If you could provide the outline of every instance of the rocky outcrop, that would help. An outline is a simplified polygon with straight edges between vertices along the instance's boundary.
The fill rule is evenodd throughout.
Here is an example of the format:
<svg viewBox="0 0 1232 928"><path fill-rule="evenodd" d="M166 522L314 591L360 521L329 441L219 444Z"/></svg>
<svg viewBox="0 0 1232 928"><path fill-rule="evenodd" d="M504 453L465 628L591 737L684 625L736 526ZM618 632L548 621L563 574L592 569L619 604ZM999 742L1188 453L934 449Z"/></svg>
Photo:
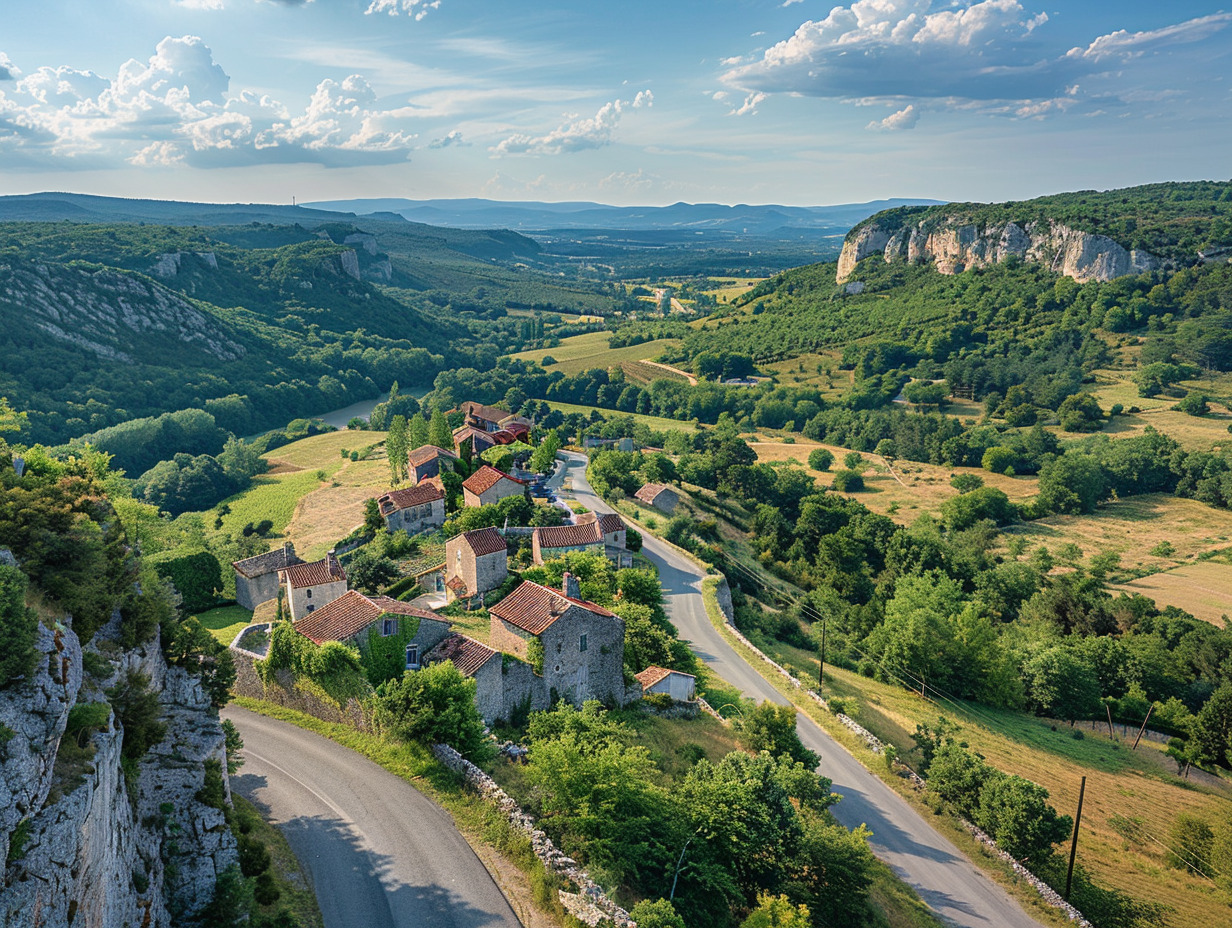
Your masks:
<svg viewBox="0 0 1232 928"><path fill-rule="evenodd" d="M171 279L177 277L181 271L186 255L193 257L212 270L218 270L218 262L214 252L177 252L159 255L150 270L152 275L165 279Z"/></svg>
<svg viewBox="0 0 1232 928"><path fill-rule="evenodd" d="M160 339L228 362L243 357L246 349L230 337L214 318L194 306L179 294L147 278L114 270L93 271L63 266L34 265L0 267L0 318L15 331L30 326L108 359L131 363L130 348L140 340Z"/></svg>
<svg viewBox="0 0 1232 928"><path fill-rule="evenodd" d="M1083 232L1054 221L1010 222L982 226L972 223L946 222L928 218L893 229L880 226L875 218L848 234L839 258L836 282L844 283L862 259L881 253L887 262L931 263L940 273L955 274L968 268L992 265L1012 258L1043 264L1056 273L1084 282L1110 280L1120 276L1154 270L1162 265L1158 258L1144 251L1129 250L1106 236Z"/></svg>
<svg viewBox="0 0 1232 928"><path fill-rule="evenodd" d="M209 762L216 762L225 786L225 748L221 726L197 680L181 669L165 665L157 640L136 650L122 651L100 631L92 647L96 673L110 666L109 680L83 675L82 650L70 627L39 630L40 666L28 679L0 693L0 722L7 737L0 749L0 844L8 860L0 896L0 924L69 928L109 928L124 925L156 928L199 913L212 897L218 873L238 862L237 846L220 809L199 800ZM124 732L113 712L104 730L82 735L84 751L64 735L70 711L77 702L105 702L105 687L130 671L145 673L159 691L167 735L141 759L135 779L126 778L121 760Z"/></svg>

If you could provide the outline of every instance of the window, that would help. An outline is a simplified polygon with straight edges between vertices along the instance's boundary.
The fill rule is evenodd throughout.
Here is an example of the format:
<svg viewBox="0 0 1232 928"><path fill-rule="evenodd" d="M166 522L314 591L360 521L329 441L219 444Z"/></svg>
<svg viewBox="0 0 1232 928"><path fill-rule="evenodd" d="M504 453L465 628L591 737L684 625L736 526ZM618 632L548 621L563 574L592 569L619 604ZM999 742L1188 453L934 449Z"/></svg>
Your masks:
<svg viewBox="0 0 1232 928"><path fill-rule="evenodd" d="M393 635L395 631L395 620L387 618L382 621L382 635L387 637Z"/></svg>
<svg viewBox="0 0 1232 928"><path fill-rule="evenodd" d="M307 612L311 612L315 610L315 606L311 604L307 606Z"/></svg>
<svg viewBox="0 0 1232 928"><path fill-rule="evenodd" d="M416 669L419 667L418 650L418 645L412 644L406 647L405 655L406 659L406 669Z"/></svg>
<svg viewBox="0 0 1232 928"><path fill-rule="evenodd" d="M580 637L580 646L579 650L583 652L587 651L587 635L583 633Z"/></svg>
<svg viewBox="0 0 1232 928"><path fill-rule="evenodd" d="M310 588L306 590L306 598L311 600L312 596L312 589Z"/></svg>

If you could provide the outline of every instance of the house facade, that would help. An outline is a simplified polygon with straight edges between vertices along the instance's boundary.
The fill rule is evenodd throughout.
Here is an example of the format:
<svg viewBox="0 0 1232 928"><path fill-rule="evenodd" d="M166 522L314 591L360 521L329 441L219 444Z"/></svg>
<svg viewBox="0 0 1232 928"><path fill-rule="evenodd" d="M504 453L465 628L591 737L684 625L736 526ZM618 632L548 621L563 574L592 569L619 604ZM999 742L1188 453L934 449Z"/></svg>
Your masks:
<svg viewBox="0 0 1232 928"><path fill-rule="evenodd" d="M410 483L418 485L425 479L439 476L442 467L452 469L458 458L454 452L431 445L425 445L412 451L408 455L408 479Z"/></svg>
<svg viewBox="0 0 1232 928"><path fill-rule="evenodd" d="M624 621L609 610L580 598L578 580L567 573L559 591L526 580L511 594L490 608L490 646L512 655L531 665L534 681L530 695L532 708L548 707L558 698L580 706L587 699L598 699L610 705L624 704L627 698L623 679Z"/></svg>
<svg viewBox="0 0 1232 928"><path fill-rule="evenodd" d="M298 564L280 571L280 578L286 603L293 621L303 618L347 593L347 581L346 574L332 551L325 558L319 561Z"/></svg>
<svg viewBox="0 0 1232 928"><path fill-rule="evenodd" d="M497 444L497 440L489 433L480 428L470 425L465 425L453 431L453 439L455 448L458 454L462 454L462 448L466 445L470 446L472 458L477 458L485 451Z"/></svg>
<svg viewBox="0 0 1232 928"><path fill-rule="evenodd" d="M493 504L506 497L524 495L527 484L485 463L462 483L465 506L472 507Z"/></svg>
<svg viewBox="0 0 1232 928"><path fill-rule="evenodd" d="M532 425L531 420L497 407L487 406L469 400L459 407L465 423L486 432L492 433L502 430L510 431L519 437L528 436Z"/></svg>
<svg viewBox="0 0 1232 928"><path fill-rule="evenodd" d="M350 591L294 623L295 630L319 645L331 640L346 643L358 648L364 666L392 651L404 669L420 669L424 656L450 634L449 623L431 612L388 597L367 597L357 591Z"/></svg>
<svg viewBox="0 0 1232 928"><path fill-rule="evenodd" d="M679 494L670 487L660 484L645 484L635 494L635 498L652 507L669 514L673 512L679 501Z"/></svg>
<svg viewBox="0 0 1232 928"><path fill-rule="evenodd" d="M690 674L656 666L652 666L635 675L641 685L644 695L665 694L677 701L688 702L695 699L695 688L696 678Z"/></svg>
<svg viewBox="0 0 1232 928"><path fill-rule="evenodd" d="M232 563L235 574L237 603L245 609L255 610L258 605L278 597L280 571L305 562L295 554L293 543L287 542L280 548Z"/></svg>
<svg viewBox="0 0 1232 928"><path fill-rule="evenodd" d="M378 507L389 531L402 531L413 534L440 528L445 522L445 493L429 478L424 482L409 488L391 491L378 498Z"/></svg>
<svg viewBox="0 0 1232 928"><path fill-rule="evenodd" d="M587 524L569 524L558 526L545 526L535 527L532 536L532 556L534 564L543 564L546 560L576 551L600 554L604 554L604 543L594 522Z"/></svg>
<svg viewBox="0 0 1232 928"><path fill-rule="evenodd" d="M449 600L474 597L498 588L508 576L508 551L506 541L495 528L484 528L463 533L448 540L446 544L445 583Z"/></svg>

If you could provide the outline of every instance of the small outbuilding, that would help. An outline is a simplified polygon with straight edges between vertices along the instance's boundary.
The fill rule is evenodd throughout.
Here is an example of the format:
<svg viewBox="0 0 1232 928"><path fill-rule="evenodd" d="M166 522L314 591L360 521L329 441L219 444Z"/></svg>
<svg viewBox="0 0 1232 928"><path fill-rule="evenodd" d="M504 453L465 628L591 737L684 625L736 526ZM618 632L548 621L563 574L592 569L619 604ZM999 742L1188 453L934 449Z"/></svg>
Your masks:
<svg viewBox="0 0 1232 928"><path fill-rule="evenodd" d="M645 484L635 494L635 498L652 507L669 514L673 512L679 501L679 494L670 487L660 484Z"/></svg>
<svg viewBox="0 0 1232 928"><path fill-rule="evenodd" d="M282 570L279 575L292 620L298 620L337 599L347 592L347 576L332 550L325 559L308 563L302 563Z"/></svg>
<svg viewBox="0 0 1232 928"><path fill-rule="evenodd" d="M695 699L695 676L682 672L656 666L651 666L635 675L641 685L644 695L665 694L677 701L688 702Z"/></svg>
<svg viewBox="0 0 1232 928"><path fill-rule="evenodd" d="M523 495L526 491L527 484L485 463L462 483L465 506L472 507L493 504L504 498Z"/></svg>
<svg viewBox="0 0 1232 928"><path fill-rule="evenodd" d="M445 584L449 601L458 598L468 599L498 588L508 577L508 551L505 539L495 528L490 527L462 533L446 542Z"/></svg>

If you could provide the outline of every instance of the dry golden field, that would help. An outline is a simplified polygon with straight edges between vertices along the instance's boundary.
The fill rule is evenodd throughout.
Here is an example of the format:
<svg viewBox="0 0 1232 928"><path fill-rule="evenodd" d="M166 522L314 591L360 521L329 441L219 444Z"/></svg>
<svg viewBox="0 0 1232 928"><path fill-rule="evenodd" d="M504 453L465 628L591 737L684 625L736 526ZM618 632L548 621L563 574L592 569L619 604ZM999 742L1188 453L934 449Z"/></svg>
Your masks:
<svg viewBox="0 0 1232 928"><path fill-rule="evenodd" d="M1219 627L1225 626L1232 611L1232 564L1211 560L1186 565L1140 578L1113 588L1123 591L1142 594L1155 601L1158 607L1175 606Z"/></svg>

